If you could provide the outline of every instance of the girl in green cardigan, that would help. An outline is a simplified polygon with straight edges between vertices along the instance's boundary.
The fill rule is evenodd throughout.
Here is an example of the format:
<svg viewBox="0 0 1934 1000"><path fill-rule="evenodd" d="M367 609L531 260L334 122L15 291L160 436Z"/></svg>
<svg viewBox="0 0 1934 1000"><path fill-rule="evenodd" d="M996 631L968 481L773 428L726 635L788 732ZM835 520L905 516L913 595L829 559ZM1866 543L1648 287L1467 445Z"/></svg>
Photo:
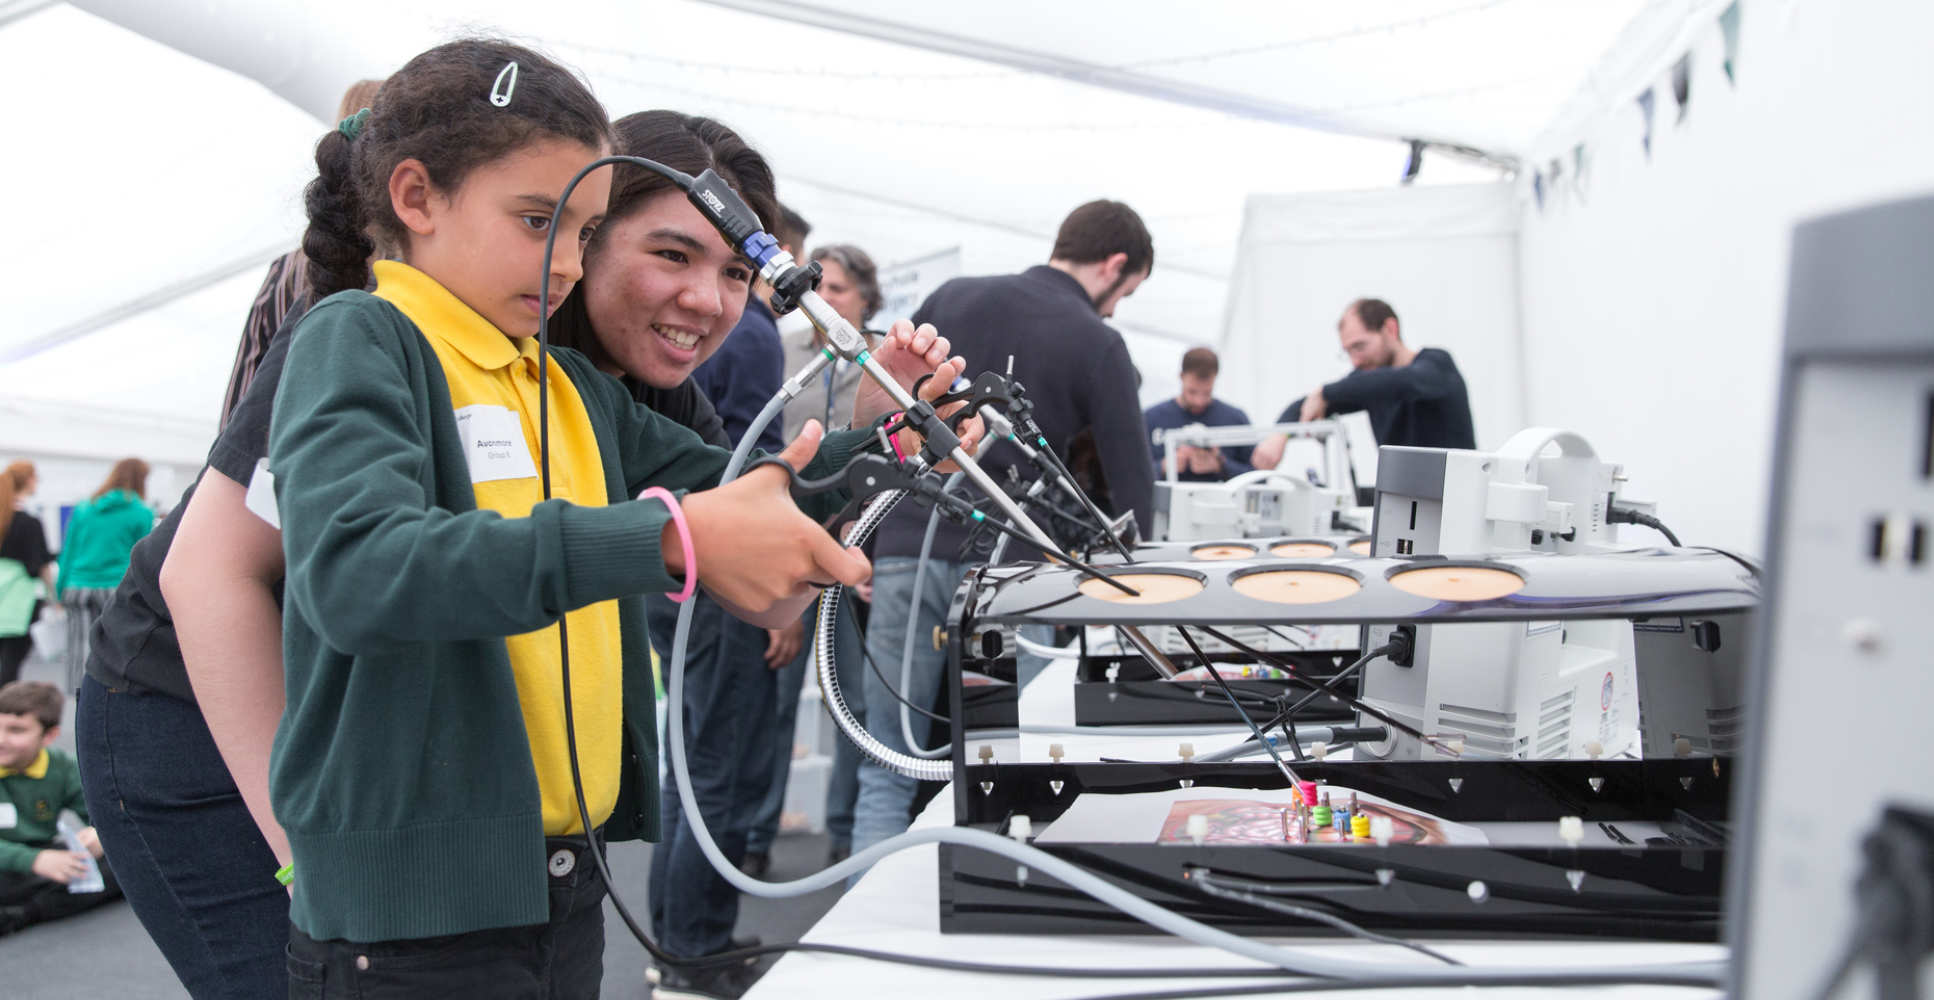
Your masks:
<svg viewBox="0 0 1934 1000"><path fill-rule="evenodd" d="M541 273L545 236L565 182L611 146L603 112L575 76L534 51L499 42L467 39L421 54L386 82L373 106L319 143L304 246L318 303L296 331L274 410L269 459L287 563L283 638L287 701L270 762L270 797L293 853L291 984L313 995L595 995L601 973L603 887L587 857L564 755L558 621L568 619L572 711L592 834L616 840L656 834L655 729L640 595L690 589L696 581L757 625L795 619L819 583L864 581L871 568L792 504L782 472L766 468L719 488L727 454L650 411L574 351L556 350L542 366L534 343L543 299L554 309L581 276L581 250L605 212L610 172L596 171L567 200L549 274ZM923 393L936 397L964 367L932 334L903 325L876 353L904 382L932 371ZM781 455L809 475L829 474L872 439L869 430L827 435L812 424ZM549 433L550 491L540 488L540 434ZM362 265L378 250L376 291L364 293ZM549 427L537 427L540 379L549 398ZM633 501L647 486L694 493Z"/></svg>

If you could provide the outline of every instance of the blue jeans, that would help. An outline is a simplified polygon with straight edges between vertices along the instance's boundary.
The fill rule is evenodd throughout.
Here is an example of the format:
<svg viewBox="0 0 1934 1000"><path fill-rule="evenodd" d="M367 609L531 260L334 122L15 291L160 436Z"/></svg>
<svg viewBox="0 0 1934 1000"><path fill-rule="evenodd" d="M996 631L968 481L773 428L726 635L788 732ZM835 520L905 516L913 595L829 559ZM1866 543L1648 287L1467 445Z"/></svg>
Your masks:
<svg viewBox="0 0 1934 1000"><path fill-rule="evenodd" d="M743 860L749 826L768 780L770 762L761 736L771 728L773 681L762 657L768 643L765 630L738 620L703 594L698 595L689 639L683 691L684 735L694 794L707 828L728 860L735 865ZM704 858L686 816L674 776L668 771L663 785L661 818L664 838L651 854L650 907L653 932L666 952L683 957L697 957L728 949L738 910L739 894ZM668 670L677 605L656 596L647 600L649 628Z"/></svg>
<svg viewBox="0 0 1934 1000"><path fill-rule="evenodd" d="M803 619L804 634L801 649L786 666L768 672L773 684L773 716L770 728L754 735L766 757L766 782L756 804L747 834L747 853L767 854L777 833L789 780L801 687L810 668L816 604L810 605Z"/></svg>
<svg viewBox="0 0 1934 1000"><path fill-rule="evenodd" d="M947 607L970 565L936 559L928 562L918 595L912 590L917 558L885 557L874 562L873 603L865 649L893 685L900 685L903 644L910 628L913 635L911 674L900 694L912 705L930 709L944 674L945 652L935 650L930 635L945 620ZM859 766L859 791L852 828L852 848L856 852L906 830L918 782L866 761ZM901 723L901 704L868 670L864 687L868 731L890 749L908 751ZM931 737L929 719L909 710L911 735L925 747Z"/></svg>
<svg viewBox="0 0 1934 1000"><path fill-rule="evenodd" d="M786 794L802 686L817 673L814 658L818 606L815 602L804 615L805 641L799 654L785 667L773 672L775 683L775 722L769 732L768 749L772 756L772 778L748 833L747 852L768 853L777 831ZM828 789L827 827L835 846L850 843L854 801L857 794L858 751L844 737L836 737L834 767ZM835 662L844 696L863 723L864 717L857 671L864 671L852 606L857 598L849 588L842 593L836 621Z"/></svg>
<svg viewBox="0 0 1934 1000"><path fill-rule="evenodd" d="M90 817L132 909L188 991L197 999L282 997L288 990L284 959L289 933L287 894L274 878L278 863L243 802L195 704L164 694L107 688L90 675L82 680L76 712L77 750Z"/></svg>

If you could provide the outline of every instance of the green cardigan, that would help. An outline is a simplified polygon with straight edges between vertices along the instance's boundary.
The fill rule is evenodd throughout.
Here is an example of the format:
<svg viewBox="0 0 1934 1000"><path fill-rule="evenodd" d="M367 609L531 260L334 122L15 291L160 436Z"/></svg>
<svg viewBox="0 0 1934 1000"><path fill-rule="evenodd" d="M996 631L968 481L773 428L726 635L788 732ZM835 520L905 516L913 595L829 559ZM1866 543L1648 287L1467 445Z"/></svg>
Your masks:
<svg viewBox="0 0 1934 1000"><path fill-rule="evenodd" d="M72 809L86 824L88 812L83 796L79 770L74 758L60 750L48 748L49 766L43 778L31 778L24 771L0 777L0 806L11 806L14 822L10 827L0 828L0 872L29 872L37 855L44 849L66 849L58 840L57 818L62 809Z"/></svg>
<svg viewBox="0 0 1934 1000"><path fill-rule="evenodd" d="M604 829L611 841L657 837L656 722L642 595L681 587L665 570L658 541L669 514L658 502L626 502L648 484L681 491L715 486L729 455L633 400L622 385L570 350L551 351L585 401L603 462L610 507L590 508L546 500L521 519L478 510L441 363L414 324L391 305L364 292L349 290L318 303L296 329L273 411L269 456L287 561L284 633L287 702L270 761L271 801L295 854L292 921L312 938L372 941L430 937L548 920L544 838L536 780L504 637L548 626L570 609L617 598L624 668L623 771L617 804ZM870 439L865 430L828 435L805 475L828 476ZM826 494L807 513L828 515L846 498Z"/></svg>

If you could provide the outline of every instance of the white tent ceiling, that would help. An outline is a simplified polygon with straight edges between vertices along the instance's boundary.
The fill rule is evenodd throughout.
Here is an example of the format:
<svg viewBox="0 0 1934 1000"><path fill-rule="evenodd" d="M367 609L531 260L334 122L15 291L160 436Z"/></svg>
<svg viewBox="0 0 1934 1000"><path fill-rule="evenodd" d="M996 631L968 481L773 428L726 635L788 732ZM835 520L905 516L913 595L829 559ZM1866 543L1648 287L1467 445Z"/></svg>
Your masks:
<svg viewBox="0 0 1934 1000"><path fill-rule="evenodd" d="M1688 19L1703 0L1418 0L1158 3L1129 0L1056 4L1000 0L958 6L849 0L836 8L749 0L439 4L406 0L338 0L327 5L245 0L0 0L0 66L14 139L0 172L15 214L0 262L13 321L0 328L0 379L6 394L212 425L240 324L263 263L296 241L310 149L347 82L386 73L417 51L462 31L493 31L535 43L583 71L614 115L660 106L714 115L737 127L776 165L782 197L816 225L811 242L852 241L887 262L959 245L967 272L1009 271L1043 259L1059 218L1078 202L1105 195L1136 205L1156 234L1157 273L1117 316L1158 395L1180 348L1217 338L1245 195L1396 185L1414 137L1480 149L1502 163L1527 154L1633 20ZM1495 179L1495 164L1433 152L1419 184Z"/></svg>

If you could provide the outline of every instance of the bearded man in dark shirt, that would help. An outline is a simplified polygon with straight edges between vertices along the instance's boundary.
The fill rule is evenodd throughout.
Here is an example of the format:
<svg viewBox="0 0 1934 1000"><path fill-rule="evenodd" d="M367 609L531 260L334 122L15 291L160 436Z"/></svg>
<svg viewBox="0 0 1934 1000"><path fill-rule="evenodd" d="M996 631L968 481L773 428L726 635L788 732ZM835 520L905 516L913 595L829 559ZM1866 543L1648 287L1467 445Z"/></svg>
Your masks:
<svg viewBox="0 0 1934 1000"><path fill-rule="evenodd" d="M1388 302L1366 298L1350 303L1338 324L1339 340L1354 369L1350 375L1316 389L1285 407L1277 422L1309 422L1345 412L1367 411L1378 445L1392 445L1468 449L1476 447L1465 382L1448 352L1439 348L1415 349L1404 343L1398 318ZM1276 468L1288 438L1277 434L1255 446L1252 462L1259 469Z"/></svg>

